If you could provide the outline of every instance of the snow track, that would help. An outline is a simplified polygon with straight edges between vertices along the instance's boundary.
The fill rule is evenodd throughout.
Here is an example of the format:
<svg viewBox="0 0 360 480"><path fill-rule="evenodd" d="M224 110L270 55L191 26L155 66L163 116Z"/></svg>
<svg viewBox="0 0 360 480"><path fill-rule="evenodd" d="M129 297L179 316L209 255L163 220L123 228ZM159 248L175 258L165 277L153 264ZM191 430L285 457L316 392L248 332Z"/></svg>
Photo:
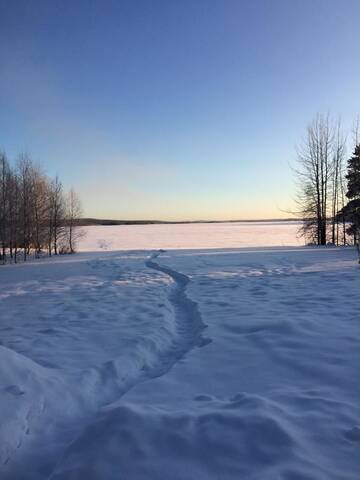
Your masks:
<svg viewBox="0 0 360 480"><path fill-rule="evenodd" d="M169 300L174 309L175 318L175 322L180 339L178 347L178 353L182 356L188 351L197 346L201 347L206 345L211 342L211 339L207 338L202 335L202 331L207 327L203 321L197 303L187 297L186 288L190 280L188 276L169 268L161 265L153 260L160 256L165 251L161 250L151 255L150 259L145 262L147 267L161 272L169 276L176 283L169 295Z"/></svg>
<svg viewBox="0 0 360 480"><path fill-rule="evenodd" d="M163 251L154 252L145 262L145 266L168 276L172 282L168 296L166 323L158 330L156 329L139 340L129 351L98 366L85 371L82 379L84 391L88 390L91 397L98 398L101 403L97 407L115 402L130 389L139 383L164 375L193 348L202 347L210 343L211 339L204 337L202 333L206 326L202 320L197 303L188 298L186 294L186 288L190 280L186 275L161 265L155 261Z"/></svg>
<svg viewBox="0 0 360 480"><path fill-rule="evenodd" d="M86 463L91 466L91 457L95 459L96 455L91 449L95 446L98 453L105 445L108 451L108 438L113 444L113 434L115 435L116 455L121 461L121 468L127 469L127 463L131 457L130 451L137 441L138 427L133 421L134 411L124 404L124 397L137 385L147 383L151 389L152 380L163 376L191 350L208 344L212 341L201 334L206 327L202 320L197 303L187 297L186 288L190 280L188 276L164 266L155 261L164 250L161 250L152 254L144 264L150 269L160 272L169 277L172 283L168 296L168 300L171 307L171 321L173 329L163 330L158 338L145 337L126 359L120 357L105 363L94 371L97 385L96 390L100 387L103 391L99 398L108 400L74 440L65 451L61 461L49 478L53 480L65 480L71 475L79 455L89 455L89 459ZM115 473L111 468L108 472L102 464L101 470L93 474L95 470L84 465L79 471L75 468L78 476L74 478L103 478L104 473L110 479ZM152 414L144 409L145 417L140 420L144 428L152 418ZM117 444L119 440L123 438L124 430L128 432L129 445ZM94 444L91 438L100 438L101 446ZM123 478L136 479L138 474L134 475L128 471L129 476ZM151 412L154 407L150 401L148 406L145 399L145 407L149 407ZM150 425L150 434L156 434L156 429ZM144 407L143 399L138 406L141 412ZM141 442L135 447L137 452L141 452ZM107 439L101 438L106 431Z"/></svg>

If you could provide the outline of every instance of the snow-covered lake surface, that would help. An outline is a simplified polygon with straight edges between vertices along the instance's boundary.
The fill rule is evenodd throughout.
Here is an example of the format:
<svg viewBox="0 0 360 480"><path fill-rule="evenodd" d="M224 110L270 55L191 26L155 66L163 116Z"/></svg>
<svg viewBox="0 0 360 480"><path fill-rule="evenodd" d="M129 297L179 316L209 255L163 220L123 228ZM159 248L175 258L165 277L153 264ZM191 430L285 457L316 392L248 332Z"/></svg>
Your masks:
<svg viewBox="0 0 360 480"><path fill-rule="evenodd" d="M231 248L262 246L286 246L303 245L303 240L298 236L299 222L250 222L179 224L137 225L107 226L91 226L83 228L84 237L80 243L80 251L91 251L157 249Z"/></svg>
<svg viewBox="0 0 360 480"><path fill-rule="evenodd" d="M357 480L360 469L360 329L359 306L360 271L352 248L269 247L241 248L222 244L222 248L152 251L97 251L0 268L0 480L120 480L240 480Z"/></svg>

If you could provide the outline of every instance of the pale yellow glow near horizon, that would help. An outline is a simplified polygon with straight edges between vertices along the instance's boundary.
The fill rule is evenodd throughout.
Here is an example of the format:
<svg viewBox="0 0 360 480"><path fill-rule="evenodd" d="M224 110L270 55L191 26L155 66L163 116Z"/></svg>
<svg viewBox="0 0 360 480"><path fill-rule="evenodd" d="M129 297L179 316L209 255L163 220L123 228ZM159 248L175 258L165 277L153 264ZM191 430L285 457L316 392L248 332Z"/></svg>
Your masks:
<svg viewBox="0 0 360 480"><path fill-rule="evenodd" d="M173 209L170 205L150 205L147 207L142 204L136 207L132 205L126 209L126 205L118 206L112 204L109 206L96 206L84 209L84 216L94 218L121 220L148 220L171 221L198 221L202 220L215 221L246 220L288 219L297 216L291 213L295 206L287 204L285 208L280 208L275 205L270 204L266 206L262 205L254 205L250 208L241 207L237 205L229 208L219 207L203 206L195 209L185 203L182 205L174 205Z"/></svg>
<svg viewBox="0 0 360 480"><path fill-rule="evenodd" d="M144 180L136 184L116 183L108 178L100 183L89 182L78 191L83 203L85 217L104 219L126 220L194 221L205 220L212 221L271 219L281 219L294 217L290 212L295 211L295 205L291 198L291 192L285 188L276 192L270 191L254 191L250 195L240 188L238 192L222 187L206 193L192 185L183 185L175 191L170 188L165 192L158 187L158 183L152 182L153 187L149 188L145 176Z"/></svg>

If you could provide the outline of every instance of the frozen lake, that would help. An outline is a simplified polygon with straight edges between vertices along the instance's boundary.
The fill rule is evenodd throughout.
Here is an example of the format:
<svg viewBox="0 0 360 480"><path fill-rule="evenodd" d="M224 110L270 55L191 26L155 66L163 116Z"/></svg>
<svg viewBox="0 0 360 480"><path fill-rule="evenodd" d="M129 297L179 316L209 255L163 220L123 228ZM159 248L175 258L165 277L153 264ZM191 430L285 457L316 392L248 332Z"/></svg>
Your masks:
<svg viewBox="0 0 360 480"><path fill-rule="evenodd" d="M79 251L132 250L155 249L184 249L217 248L263 247L268 246L300 246L304 244L303 239L298 237L299 222L290 221L286 222L244 222L177 224L140 225L103 226L91 226L83 228L84 236L79 245Z"/></svg>

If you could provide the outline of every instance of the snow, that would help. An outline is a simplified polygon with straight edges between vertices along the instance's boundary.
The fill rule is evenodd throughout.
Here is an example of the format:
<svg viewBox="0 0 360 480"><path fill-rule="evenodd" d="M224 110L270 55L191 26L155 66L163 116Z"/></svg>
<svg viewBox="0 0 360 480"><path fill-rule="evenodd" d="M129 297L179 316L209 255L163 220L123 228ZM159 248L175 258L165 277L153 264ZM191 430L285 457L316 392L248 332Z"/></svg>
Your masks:
<svg viewBox="0 0 360 480"><path fill-rule="evenodd" d="M268 247L263 244L275 242L271 234L278 226L270 225L256 247L235 248L224 241L220 249L213 244L208 248L161 251L96 251L0 268L0 476L2 480L127 479L142 480L277 479L356 480L360 466L360 388L358 377L360 358L360 330L358 308L359 268L352 248ZM195 248L204 242L193 233ZM165 245L174 242L175 236L163 239Z"/></svg>
<svg viewBox="0 0 360 480"><path fill-rule="evenodd" d="M276 246L303 245L303 240L298 236L299 222L294 221L272 222L240 222L218 223L170 224L103 226L89 226L82 229L84 236L81 240L80 245L81 251L138 250L176 249L211 248L233 248L257 246Z"/></svg>

